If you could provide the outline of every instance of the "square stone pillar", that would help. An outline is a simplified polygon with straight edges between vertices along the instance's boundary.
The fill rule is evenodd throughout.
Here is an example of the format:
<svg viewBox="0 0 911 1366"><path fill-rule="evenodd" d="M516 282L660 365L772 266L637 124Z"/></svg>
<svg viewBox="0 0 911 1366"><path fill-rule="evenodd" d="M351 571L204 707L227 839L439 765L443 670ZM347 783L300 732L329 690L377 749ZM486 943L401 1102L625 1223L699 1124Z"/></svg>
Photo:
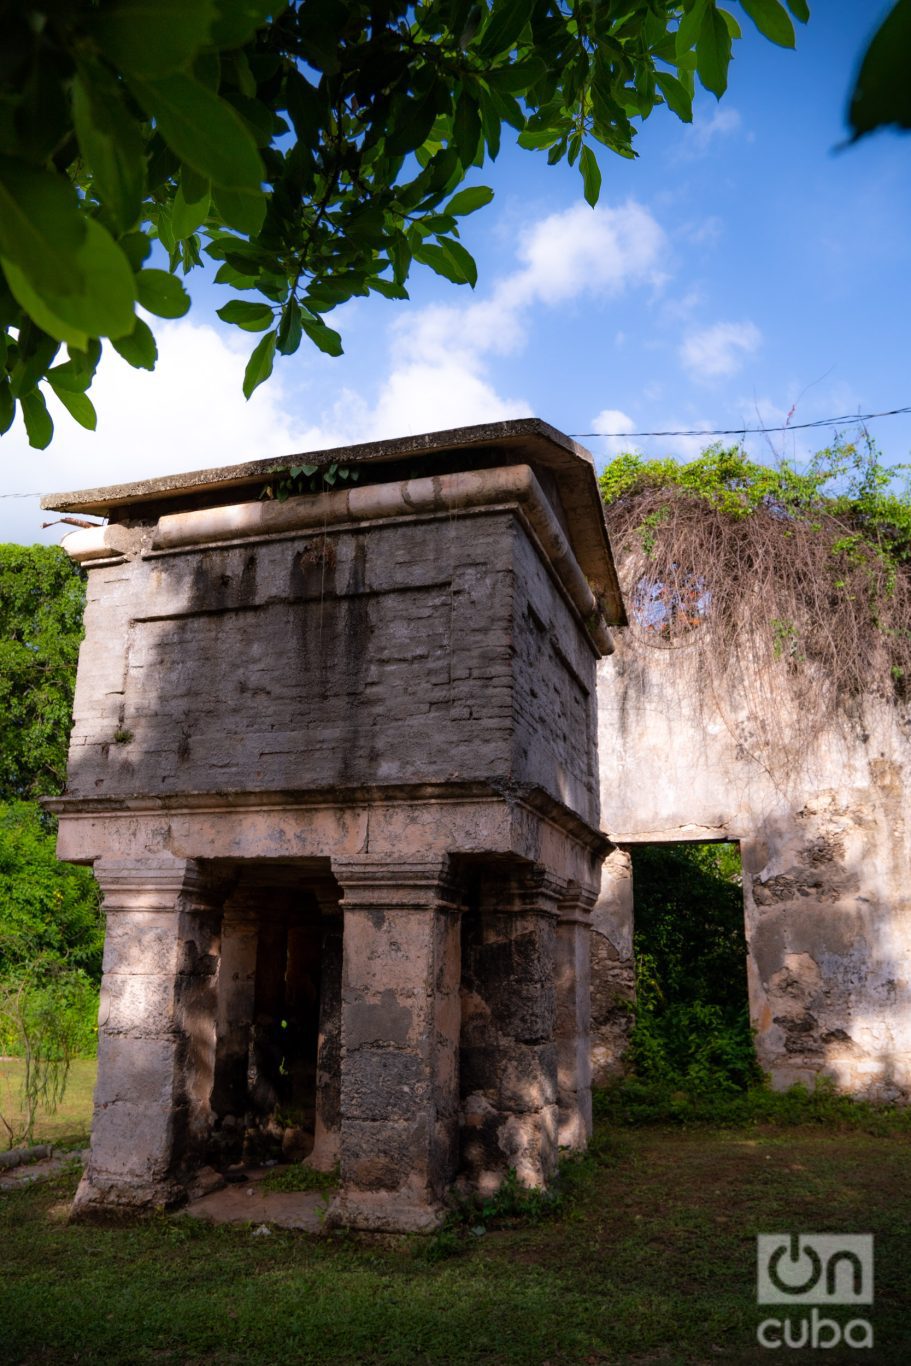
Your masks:
<svg viewBox="0 0 911 1366"><path fill-rule="evenodd" d="M343 932L343 918L335 886L321 885L313 888L320 908L322 922L320 964L319 1029L317 1053L314 1145L307 1163L316 1170L331 1171L340 1160L341 1114L341 1067Z"/></svg>
<svg viewBox="0 0 911 1366"><path fill-rule="evenodd" d="M186 1193L179 1178L202 1157L211 1121L210 1103L215 1066L216 980L218 967L220 914L213 902L213 893L194 862L162 856L139 861L100 860L93 869L103 892L107 924L99 1022L98 1080L96 1084L90 1158L73 1206L74 1217L88 1217L94 1209L167 1207L181 1202Z"/></svg>
<svg viewBox="0 0 911 1366"><path fill-rule="evenodd" d="M558 1125L558 1143L561 1148L584 1150L592 1133L591 1062L591 919L590 912L597 896L572 884L560 901L556 937L556 1037L559 1120Z"/></svg>
<svg viewBox="0 0 911 1366"><path fill-rule="evenodd" d="M462 1105L462 1153L468 1181L484 1195L495 1191L511 1169L525 1187L543 1187L556 1170L558 1133L555 969L556 965L558 905L566 885L537 866L524 871L491 869L482 880L478 908L467 918L463 943L461 1083Z"/></svg>
<svg viewBox="0 0 911 1366"><path fill-rule="evenodd" d="M405 1232L430 1230L442 1221L444 1192L454 1173L458 1152L459 934L459 898L448 878L447 860L401 862L333 859L333 871L343 891L341 907L344 918L341 1029L341 1103L340 1148L342 1189L328 1212L329 1222L357 1228Z"/></svg>

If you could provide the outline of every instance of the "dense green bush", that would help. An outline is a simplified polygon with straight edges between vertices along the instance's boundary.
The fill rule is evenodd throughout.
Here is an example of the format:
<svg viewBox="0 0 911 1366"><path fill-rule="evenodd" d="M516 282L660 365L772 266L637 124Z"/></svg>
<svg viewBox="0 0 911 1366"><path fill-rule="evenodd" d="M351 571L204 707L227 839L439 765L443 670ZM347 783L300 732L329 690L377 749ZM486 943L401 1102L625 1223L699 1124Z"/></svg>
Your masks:
<svg viewBox="0 0 911 1366"><path fill-rule="evenodd" d="M736 845L678 845L645 846L633 852L633 875L635 902L636 1020L631 1037L632 1059L637 1077L654 1085L697 1092L738 1092L760 1079L748 1014L740 859Z"/></svg>
<svg viewBox="0 0 911 1366"><path fill-rule="evenodd" d="M82 618L85 596L84 576L60 547L0 545L0 801L60 793L64 784L78 650L83 633Z"/></svg>
<svg viewBox="0 0 911 1366"><path fill-rule="evenodd" d="M54 835L46 818L34 803L15 802L0 806L0 1052L21 1055L39 1035L54 1050L83 1055L94 1053L104 929L97 887L90 870L57 862Z"/></svg>

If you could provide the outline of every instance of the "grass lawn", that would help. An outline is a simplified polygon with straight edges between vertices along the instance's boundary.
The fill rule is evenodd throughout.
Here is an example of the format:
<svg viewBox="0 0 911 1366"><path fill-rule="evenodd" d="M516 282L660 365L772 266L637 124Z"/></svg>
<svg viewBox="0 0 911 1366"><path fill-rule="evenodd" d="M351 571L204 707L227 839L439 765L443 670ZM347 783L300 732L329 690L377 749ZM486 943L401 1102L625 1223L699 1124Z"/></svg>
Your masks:
<svg viewBox="0 0 911 1366"><path fill-rule="evenodd" d="M556 1216L492 1226L481 1236L468 1227L436 1240L311 1236L280 1230L258 1237L249 1226L212 1226L183 1217L163 1217L105 1229L66 1225L76 1174L0 1197L0 1359L6 1363L181 1363L185 1366L280 1366L284 1363L533 1364L762 1362L770 1355L756 1344L756 1325L769 1313L754 1303L756 1232L873 1232L876 1239L875 1349L871 1352L827 1350L826 1361L911 1362L911 1152L907 1126L892 1131L858 1123L643 1124L632 1129L613 1119L600 1121L591 1157L570 1169L564 1201ZM842 1321L864 1311L824 1310Z"/></svg>
<svg viewBox="0 0 911 1366"><path fill-rule="evenodd" d="M49 1114L39 1111L35 1123L34 1143L50 1143L65 1148L83 1148L88 1142L92 1109L92 1098L97 1068L96 1059L75 1059L71 1065L65 1094L55 1113ZM0 1060L0 1114L9 1117L20 1114L20 1090L24 1064L20 1059L4 1058ZM0 1143L6 1135L0 1128Z"/></svg>

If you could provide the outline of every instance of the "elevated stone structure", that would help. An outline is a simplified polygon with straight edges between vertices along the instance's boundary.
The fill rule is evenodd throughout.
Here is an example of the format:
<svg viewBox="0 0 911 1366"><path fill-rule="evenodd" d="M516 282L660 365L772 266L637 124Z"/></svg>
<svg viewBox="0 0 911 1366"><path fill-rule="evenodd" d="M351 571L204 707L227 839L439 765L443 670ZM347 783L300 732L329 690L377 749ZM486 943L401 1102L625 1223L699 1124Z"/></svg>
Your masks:
<svg viewBox="0 0 911 1366"><path fill-rule="evenodd" d="M590 1125L588 930L607 841L600 831L594 669L623 613L590 456L544 423L527 420L323 453L306 461L358 472L330 492L261 501L280 463L272 461L44 499L44 507L106 516L110 524L67 537L68 551L90 571L66 795L47 804L58 816L60 857L93 865L108 916L92 1155L76 1200L76 1211L179 1203L196 1168L286 1147L326 1169L340 1160L341 1188L330 1218L355 1227L408 1230L434 1226L453 1178L487 1191L512 1167L527 1186L548 1181L561 1145L584 1146Z"/></svg>

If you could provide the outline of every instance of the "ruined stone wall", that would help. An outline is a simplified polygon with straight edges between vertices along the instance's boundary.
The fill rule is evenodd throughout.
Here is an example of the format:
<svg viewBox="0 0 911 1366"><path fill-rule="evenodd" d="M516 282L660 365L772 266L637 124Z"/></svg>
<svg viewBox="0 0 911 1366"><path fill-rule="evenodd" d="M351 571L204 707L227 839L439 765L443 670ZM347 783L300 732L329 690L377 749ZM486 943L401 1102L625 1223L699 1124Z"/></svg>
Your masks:
<svg viewBox="0 0 911 1366"><path fill-rule="evenodd" d="M219 790L331 789L359 785L494 779L538 785L597 826L596 727L592 652L525 530L509 511L453 521L442 518L374 525L368 532L335 527L302 543L300 537L144 558L92 570L74 710L68 789L72 796L98 797Z"/></svg>
<svg viewBox="0 0 911 1366"><path fill-rule="evenodd" d="M847 1092L911 1099L911 850L908 798L902 780L911 756L904 716L890 705L869 699L852 714L822 719L815 740L796 754L784 731L776 754L760 735L743 686L706 689L688 649L635 651L622 643L598 668L602 825L621 849L607 862L600 900L594 914L593 1025L595 1074L603 1081L619 1066L625 1037L618 1023L631 992L633 900L623 850L634 843L721 839L739 840L742 850L750 1007L760 1062L778 1087L826 1073Z"/></svg>

